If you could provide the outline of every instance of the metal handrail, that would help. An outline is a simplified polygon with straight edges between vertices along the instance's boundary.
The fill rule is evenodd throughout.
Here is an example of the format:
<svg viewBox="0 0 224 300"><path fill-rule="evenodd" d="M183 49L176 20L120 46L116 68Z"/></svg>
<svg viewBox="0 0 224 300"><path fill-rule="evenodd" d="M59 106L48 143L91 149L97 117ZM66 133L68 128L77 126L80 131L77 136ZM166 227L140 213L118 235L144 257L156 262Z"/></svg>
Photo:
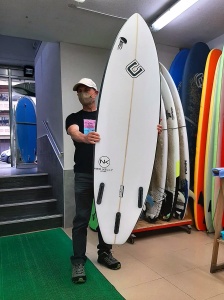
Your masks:
<svg viewBox="0 0 224 300"><path fill-rule="evenodd" d="M43 123L47 132L47 134L49 138L49 140L53 148L60 157L63 156L64 153L61 151L60 150L56 143L56 142L51 132L50 128L48 124L48 121L43 120Z"/></svg>

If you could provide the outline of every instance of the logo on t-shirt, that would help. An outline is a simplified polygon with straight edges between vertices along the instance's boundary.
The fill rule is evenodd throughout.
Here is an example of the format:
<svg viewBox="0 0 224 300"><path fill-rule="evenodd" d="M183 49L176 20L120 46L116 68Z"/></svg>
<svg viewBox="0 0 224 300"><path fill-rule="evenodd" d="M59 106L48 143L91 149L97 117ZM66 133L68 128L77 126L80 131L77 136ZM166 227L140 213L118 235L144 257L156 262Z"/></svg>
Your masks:
<svg viewBox="0 0 224 300"><path fill-rule="evenodd" d="M95 131L96 120L86 119L84 119L84 134L86 134L86 135L90 132Z"/></svg>

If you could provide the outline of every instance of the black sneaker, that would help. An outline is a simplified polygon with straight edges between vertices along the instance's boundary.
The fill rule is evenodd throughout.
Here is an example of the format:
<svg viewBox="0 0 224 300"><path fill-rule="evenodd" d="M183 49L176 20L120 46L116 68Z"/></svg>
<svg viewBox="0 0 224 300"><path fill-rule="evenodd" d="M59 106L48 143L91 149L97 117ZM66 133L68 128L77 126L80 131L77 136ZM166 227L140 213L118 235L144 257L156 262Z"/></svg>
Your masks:
<svg viewBox="0 0 224 300"><path fill-rule="evenodd" d="M98 261L97 259L98 263L99 263L105 266L110 269L115 270L117 270L121 268L121 263L114 258L111 252L107 253L108 252L104 252L98 256Z"/></svg>
<svg viewBox="0 0 224 300"><path fill-rule="evenodd" d="M72 267L72 281L75 283L85 283L86 279L86 276L84 267L85 266L81 263L77 264L74 264Z"/></svg>

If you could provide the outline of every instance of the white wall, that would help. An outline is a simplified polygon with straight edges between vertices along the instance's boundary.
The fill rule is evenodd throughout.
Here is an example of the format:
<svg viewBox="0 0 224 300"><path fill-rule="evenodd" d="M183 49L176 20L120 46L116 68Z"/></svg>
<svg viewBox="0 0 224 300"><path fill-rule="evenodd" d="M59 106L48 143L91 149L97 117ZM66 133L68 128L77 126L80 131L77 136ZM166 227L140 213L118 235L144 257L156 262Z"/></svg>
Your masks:
<svg viewBox="0 0 224 300"><path fill-rule="evenodd" d="M176 55L179 51L179 48L168 46L160 44L157 44L156 46L159 60L168 70L171 64L171 63Z"/></svg>
<svg viewBox="0 0 224 300"><path fill-rule="evenodd" d="M65 124L65 120L68 115L72 113L82 109L77 97L76 93L72 90L75 83L77 83L80 79L84 77L91 78L95 81L99 89L103 75L106 64L109 56L109 51L105 49L101 49L90 47L75 45L73 44L61 43L60 47L61 49L61 72L62 86L63 118L63 124ZM72 169L74 164L73 158L74 156L74 146L70 138L67 134L65 130L65 126L63 126L64 142L64 169L66 170Z"/></svg>
<svg viewBox="0 0 224 300"><path fill-rule="evenodd" d="M214 39L208 43L207 43L210 49L212 49L216 48L222 50L224 45L224 34Z"/></svg>

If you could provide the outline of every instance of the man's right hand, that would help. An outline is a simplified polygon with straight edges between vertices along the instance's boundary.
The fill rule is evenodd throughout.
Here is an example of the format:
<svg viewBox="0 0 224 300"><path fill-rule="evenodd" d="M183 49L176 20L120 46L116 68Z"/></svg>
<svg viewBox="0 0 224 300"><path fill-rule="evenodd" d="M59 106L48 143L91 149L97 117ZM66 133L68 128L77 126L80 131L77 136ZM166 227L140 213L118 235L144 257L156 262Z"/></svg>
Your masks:
<svg viewBox="0 0 224 300"><path fill-rule="evenodd" d="M86 138L86 143L93 144L95 144L100 141L100 135L96 132L90 132L85 136Z"/></svg>

